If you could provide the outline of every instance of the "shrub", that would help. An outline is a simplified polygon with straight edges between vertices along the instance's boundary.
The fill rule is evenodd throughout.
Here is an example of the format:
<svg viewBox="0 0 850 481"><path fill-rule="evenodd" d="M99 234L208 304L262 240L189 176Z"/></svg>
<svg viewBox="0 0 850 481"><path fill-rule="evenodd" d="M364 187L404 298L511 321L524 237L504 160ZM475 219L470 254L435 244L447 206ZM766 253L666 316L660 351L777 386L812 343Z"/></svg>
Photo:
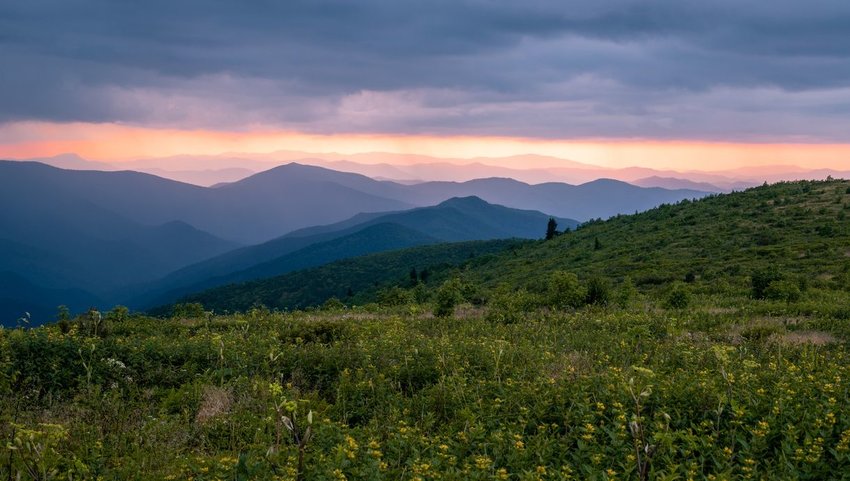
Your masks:
<svg viewBox="0 0 850 481"><path fill-rule="evenodd" d="M64 334L69 333L71 328L70 319L70 312L67 306L61 304L58 308L57 318L60 331Z"/></svg>
<svg viewBox="0 0 850 481"><path fill-rule="evenodd" d="M675 283L669 293L666 300L666 304L668 308L677 309L686 309L690 303L691 297L689 288L684 283Z"/></svg>
<svg viewBox="0 0 850 481"><path fill-rule="evenodd" d="M752 297L756 299L764 299L766 296L766 291L771 283L783 279L781 274L775 267L753 271L751 275L751 279Z"/></svg>
<svg viewBox="0 0 850 481"><path fill-rule="evenodd" d="M587 289L581 285L577 276L572 273L561 271L555 271L550 276L547 291L547 304L551 307L559 309L572 308L578 308L584 303L587 296Z"/></svg>
<svg viewBox="0 0 850 481"><path fill-rule="evenodd" d="M515 290L506 285L500 285L493 294L490 300L487 315L487 320L509 324L518 322L523 318L525 314L535 309L539 305L538 297L524 289Z"/></svg>
<svg viewBox="0 0 850 481"><path fill-rule="evenodd" d="M203 318L205 314L204 306L200 303L181 303L179 304L175 304L173 310L173 317L178 318L187 318L192 319Z"/></svg>
<svg viewBox="0 0 850 481"><path fill-rule="evenodd" d="M752 342L757 342L764 341L775 335L781 334L785 332L785 328L782 325L766 323L757 323L744 327L741 331L741 337Z"/></svg>
<svg viewBox="0 0 850 481"><path fill-rule="evenodd" d="M335 297L330 297L323 305L323 310L340 310L345 308L345 306L339 299Z"/></svg>
<svg viewBox="0 0 850 481"><path fill-rule="evenodd" d="M119 305L116 306L106 314L106 319L111 322L116 323L125 322L129 317L129 309L124 306Z"/></svg>
<svg viewBox="0 0 850 481"><path fill-rule="evenodd" d="M94 308L90 308L86 313L78 316L77 318L77 322L80 333L89 336L105 336L108 332L108 318L104 318L100 312Z"/></svg>
<svg viewBox="0 0 850 481"><path fill-rule="evenodd" d="M381 290L378 294L378 303L383 306L398 306L410 304L414 302L414 297L412 291L396 286L395 286Z"/></svg>
<svg viewBox="0 0 850 481"><path fill-rule="evenodd" d="M587 285L586 304L605 306L609 303L611 295L611 289L609 281L607 279L599 277L593 277L588 281Z"/></svg>
<svg viewBox="0 0 850 481"><path fill-rule="evenodd" d="M770 283L764 292L764 298L772 300L779 300L791 303L799 301L802 294L800 289L798 283L790 280L777 280Z"/></svg>
<svg viewBox="0 0 850 481"><path fill-rule="evenodd" d="M434 314L439 317L449 317L454 313L454 309L463 299L461 282L457 277L444 282L437 291L435 301Z"/></svg>

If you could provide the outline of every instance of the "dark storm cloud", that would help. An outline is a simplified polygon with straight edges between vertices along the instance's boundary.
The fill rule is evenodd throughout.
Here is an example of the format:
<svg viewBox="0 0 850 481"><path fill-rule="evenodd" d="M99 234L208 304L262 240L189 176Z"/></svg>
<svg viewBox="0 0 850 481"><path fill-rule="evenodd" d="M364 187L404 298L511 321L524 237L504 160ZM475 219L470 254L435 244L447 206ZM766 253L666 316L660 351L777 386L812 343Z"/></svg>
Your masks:
<svg viewBox="0 0 850 481"><path fill-rule="evenodd" d="M342 130L461 133L545 136L769 137L774 136L835 137L833 123L850 112L850 1L803 2L784 0L647 1L617 0L591 2L463 0L411 1L389 0L284 1L162 0L31 0L0 3L0 56L5 67L0 77L0 122L24 119L106 121L234 128L249 122L324 131Z"/></svg>

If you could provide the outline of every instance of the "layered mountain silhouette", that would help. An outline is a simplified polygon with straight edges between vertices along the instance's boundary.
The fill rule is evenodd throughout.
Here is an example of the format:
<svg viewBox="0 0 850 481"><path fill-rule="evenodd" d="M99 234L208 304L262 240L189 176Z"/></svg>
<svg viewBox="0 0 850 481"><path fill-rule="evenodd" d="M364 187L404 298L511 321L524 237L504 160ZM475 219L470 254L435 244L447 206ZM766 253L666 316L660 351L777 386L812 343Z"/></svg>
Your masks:
<svg viewBox="0 0 850 481"><path fill-rule="evenodd" d="M514 238L533 239L543 237L549 216L540 212L516 209L490 204L476 197L453 198L431 207L418 208L402 212L361 214L339 223L299 230L259 245L241 248L181 269L154 283L131 289L145 294L128 299L129 304L141 307L169 302L185 294L221 285L273 276L360 255L432 243ZM560 228L574 228L578 224L576 220L556 218Z"/></svg>
<svg viewBox="0 0 850 481"><path fill-rule="evenodd" d="M298 228L343 220L361 212L397 210L414 207L407 202L393 198L380 197L384 184L390 188L398 184L379 182L360 175L340 173L319 168L292 164L275 168L240 181L217 188L206 188L165 179L148 174L129 171L112 172L65 170L30 162L0 162L0 187L13 190L20 196L30 197L17 199L21 204L32 203L36 195L45 203L58 206L68 202L86 203L94 208L104 209L138 223L156 225L179 220L217 237L242 244L251 244L265 241Z"/></svg>
<svg viewBox="0 0 850 481"><path fill-rule="evenodd" d="M466 182L431 182L409 185L294 163L280 166L235 182L212 187L201 187L133 171L66 170L35 162L0 161L0 245L0 270L29 291L51 292L40 299L67 299L63 305L110 304L128 298L128 290L151 285L158 279L182 279L171 287L180 287L221 277L221 282L272 274L365 253L432 242L542 236L548 215L558 216L564 228L572 222L648 209L658 204L704 196L707 192L636 187L622 182L606 180L577 185L554 183L531 185L509 179L483 179ZM21 316L19 302L0 303L0 320ZM368 226L375 229L336 245L315 246L361 232ZM209 260L210 264L189 277L183 268ZM314 249L263 267L257 267L307 247ZM409 209L440 204L450 198L473 196L479 199L457 199L430 209ZM540 211L523 214L513 209Z"/></svg>
<svg viewBox="0 0 850 481"><path fill-rule="evenodd" d="M429 182L409 186L409 202L431 204L447 197L474 195L488 202L517 208L537 210L558 216L576 219L583 221L598 218L608 218L616 215L646 210L661 204L677 202L684 199L699 198L705 196L708 192L685 189L672 190L660 188L643 188L616 180L602 179L579 185L573 185L561 183L547 183L532 185L506 178L490 178L457 183L453 182Z"/></svg>

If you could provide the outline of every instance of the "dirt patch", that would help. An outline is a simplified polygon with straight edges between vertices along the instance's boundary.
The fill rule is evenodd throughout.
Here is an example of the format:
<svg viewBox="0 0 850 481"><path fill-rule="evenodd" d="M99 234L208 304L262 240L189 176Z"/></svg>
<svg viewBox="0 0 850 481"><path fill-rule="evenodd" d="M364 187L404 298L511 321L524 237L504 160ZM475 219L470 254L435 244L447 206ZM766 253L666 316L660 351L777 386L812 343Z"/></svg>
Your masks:
<svg viewBox="0 0 850 481"><path fill-rule="evenodd" d="M713 307L706 310L707 314L714 315L735 314L740 310L736 308L729 308Z"/></svg>
<svg viewBox="0 0 850 481"><path fill-rule="evenodd" d="M797 326L807 319L804 317L782 316L766 316L762 317L755 317L748 323L741 326L762 326L766 325L787 327L788 326Z"/></svg>
<svg viewBox="0 0 850 481"><path fill-rule="evenodd" d="M484 317L486 311L483 307L467 306L461 306L455 310L453 317L457 319L473 319L480 318Z"/></svg>
<svg viewBox="0 0 850 481"><path fill-rule="evenodd" d="M788 332L781 335L776 335L771 338L771 341L787 345L804 345L808 344L818 346L822 346L835 343L838 341L835 337L828 333L820 331L795 331L791 332Z"/></svg>
<svg viewBox="0 0 850 481"><path fill-rule="evenodd" d="M688 331L683 333L676 337L676 340L683 341L696 344L701 343L709 342L710 340L709 336L703 332Z"/></svg>
<svg viewBox="0 0 850 481"><path fill-rule="evenodd" d="M204 389L199 410L195 418L196 424L204 424L216 417L228 413L233 403L233 395L228 389L213 386L209 386Z"/></svg>

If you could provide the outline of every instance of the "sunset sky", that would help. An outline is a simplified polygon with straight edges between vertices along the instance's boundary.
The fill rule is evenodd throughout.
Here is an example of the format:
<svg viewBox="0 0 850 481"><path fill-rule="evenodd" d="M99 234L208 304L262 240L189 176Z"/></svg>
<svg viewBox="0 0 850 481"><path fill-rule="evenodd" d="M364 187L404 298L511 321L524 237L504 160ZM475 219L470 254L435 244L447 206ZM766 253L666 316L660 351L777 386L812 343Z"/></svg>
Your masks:
<svg viewBox="0 0 850 481"><path fill-rule="evenodd" d="M342 0L266 2L34 0L0 4L0 54L5 68L0 78L0 158L29 158L75 152L89 159L118 161L151 156L287 150L342 153L389 152L463 158L540 154L609 167L639 166L659 168L714 170L779 164L850 169L850 1L659 0L607 0L598 2L463 0L417 2L393 0Z"/></svg>

